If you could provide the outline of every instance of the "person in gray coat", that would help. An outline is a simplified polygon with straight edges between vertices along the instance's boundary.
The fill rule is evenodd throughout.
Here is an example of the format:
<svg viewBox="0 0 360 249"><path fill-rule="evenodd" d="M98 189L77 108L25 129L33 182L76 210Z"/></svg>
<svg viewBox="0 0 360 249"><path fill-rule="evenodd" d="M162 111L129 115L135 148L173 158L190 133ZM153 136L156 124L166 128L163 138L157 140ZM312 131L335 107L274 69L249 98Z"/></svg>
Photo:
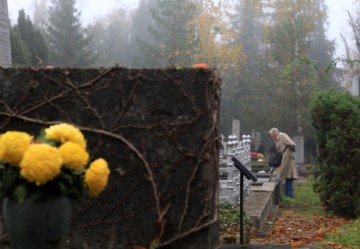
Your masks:
<svg viewBox="0 0 360 249"><path fill-rule="evenodd" d="M281 132L276 128L271 128L269 133L274 142L276 146L276 150L282 153L282 160L281 165L274 170L273 174L278 174L282 183L285 183L285 194L290 197L294 197L293 182L298 177L297 170L295 164L295 142L285 133Z"/></svg>

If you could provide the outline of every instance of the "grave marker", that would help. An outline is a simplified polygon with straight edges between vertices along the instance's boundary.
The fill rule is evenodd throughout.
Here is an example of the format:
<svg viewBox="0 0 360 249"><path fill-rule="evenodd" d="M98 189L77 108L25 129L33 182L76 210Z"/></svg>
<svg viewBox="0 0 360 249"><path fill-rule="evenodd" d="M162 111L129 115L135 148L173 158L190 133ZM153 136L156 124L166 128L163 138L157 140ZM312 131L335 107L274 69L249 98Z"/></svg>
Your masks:
<svg viewBox="0 0 360 249"><path fill-rule="evenodd" d="M10 21L8 15L8 9L7 0L0 0L0 66L3 67L12 67L11 47L10 38Z"/></svg>
<svg viewBox="0 0 360 249"><path fill-rule="evenodd" d="M232 123L232 135L236 135L237 138L240 138L240 121L238 120L233 120Z"/></svg>

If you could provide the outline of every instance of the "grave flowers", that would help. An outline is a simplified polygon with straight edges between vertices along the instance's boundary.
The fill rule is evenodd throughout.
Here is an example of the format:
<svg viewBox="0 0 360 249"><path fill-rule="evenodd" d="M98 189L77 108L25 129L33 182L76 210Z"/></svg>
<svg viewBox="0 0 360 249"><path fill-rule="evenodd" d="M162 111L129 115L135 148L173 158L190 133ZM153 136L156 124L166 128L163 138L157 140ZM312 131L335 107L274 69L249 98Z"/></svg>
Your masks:
<svg viewBox="0 0 360 249"><path fill-rule="evenodd" d="M3 211L5 226L10 238L10 242L14 249L26 248L30 249L53 248L59 249L63 247L67 230L70 225L74 201L83 198L87 193L91 196L96 196L102 192L107 184L110 172L106 160L102 158L95 159L88 166L90 156L86 148L86 141L81 131L73 125L65 123L60 123L42 130L36 138L28 133L17 131L8 131L0 135L0 192L3 202Z"/></svg>
<svg viewBox="0 0 360 249"><path fill-rule="evenodd" d="M251 160L252 161L257 161L258 159L258 153L256 152L250 152Z"/></svg>

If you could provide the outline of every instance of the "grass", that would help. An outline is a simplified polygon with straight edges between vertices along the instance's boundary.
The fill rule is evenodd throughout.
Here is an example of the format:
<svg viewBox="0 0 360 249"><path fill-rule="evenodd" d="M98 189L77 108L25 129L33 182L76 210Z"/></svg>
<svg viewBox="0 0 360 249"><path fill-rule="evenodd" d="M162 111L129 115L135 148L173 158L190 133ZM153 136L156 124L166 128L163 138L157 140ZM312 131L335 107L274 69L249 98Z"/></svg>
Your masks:
<svg viewBox="0 0 360 249"><path fill-rule="evenodd" d="M360 219L358 219L353 222L349 224L347 224L341 227L336 233L332 233L326 236L325 240L333 242L337 244L339 244L343 245L342 248L360 248L360 239L359 235L360 231Z"/></svg>
<svg viewBox="0 0 360 249"><path fill-rule="evenodd" d="M342 249L359 249L360 247L360 235L359 237L360 229L360 218L351 221L347 224L345 224L335 231L329 233L325 236L323 240L318 243L317 242L317 247L323 249L341 248Z"/></svg>
<svg viewBox="0 0 360 249"><path fill-rule="evenodd" d="M319 195L313 191L314 177L309 177L303 182L295 182L294 187L295 197L293 198L285 196L281 196L281 200L280 201L281 205L284 205L291 208L292 206L294 209L294 211L303 212L311 214L324 214L322 204Z"/></svg>
<svg viewBox="0 0 360 249"><path fill-rule="evenodd" d="M309 176L304 183L295 183L294 186L295 198L292 198L284 196L281 197L281 205L285 205L289 207L293 207L295 212L302 212L312 214L316 214L324 216L329 215L324 211L319 195L313 191L314 178ZM359 249L360 247L359 230L360 232L360 218L355 220L351 220L348 224L343 225L335 231L327 234L323 239L317 243L317 248L327 249L340 248Z"/></svg>

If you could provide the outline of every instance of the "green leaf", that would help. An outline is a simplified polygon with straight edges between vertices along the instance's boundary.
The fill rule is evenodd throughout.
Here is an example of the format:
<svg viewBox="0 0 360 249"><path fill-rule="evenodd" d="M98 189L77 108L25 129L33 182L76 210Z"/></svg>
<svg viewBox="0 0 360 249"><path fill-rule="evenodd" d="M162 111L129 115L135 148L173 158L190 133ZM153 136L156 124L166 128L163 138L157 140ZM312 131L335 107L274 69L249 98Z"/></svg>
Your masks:
<svg viewBox="0 0 360 249"><path fill-rule="evenodd" d="M26 185L22 185L24 184L17 186L14 191L14 194L13 194L16 200L18 200L18 201L21 205L25 200L28 195L28 191L26 187Z"/></svg>
<svg viewBox="0 0 360 249"><path fill-rule="evenodd" d="M47 143L52 146L55 147L59 147L59 143L53 140L46 140L46 144Z"/></svg>
<svg viewBox="0 0 360 249"><path fill-rule="evenodd" d="M37 137L34 139L40 143L46 143L46 141L45 134L46 136L45 130L46 129L42 128L39 133Z"/></svg>
<svg viewBox="0 0 360 249"><path fill-rule="evenodd" d="M61 194L66 195L68 194L68 191L65 185L61 182L57 182L57 185L59 189Z"/></svg>
<svg viewBox="0 0 360 249"><path fill-rule="evenodd" d="M156 243L151 243L150 248L148 249L157 249L158 248L158 244Z"/></svg>
<svg viewBox="0 0 360 249"><path fill-rule="evenodd" d="M45 198L46 198L46 194L42 191L38 189L37 189L33 191L29 191L32 193L28 196L33 200L41 200Z"/></svg>
<svg viewBox="0 0 360 249"><path fill-rule="evenodd" d="M72 174L76 176L81 175L82 175L85 171L84 167L83 169L72 171Z"/></svg>
<svg viewBox="0 0 360 249"><path fill-rule="evenodd" d="M71 177L72 176L64 173L63 172L60 176L63 181L64 179L65 184L70 185L74 184L73 183L73 178Z"/></svg>

